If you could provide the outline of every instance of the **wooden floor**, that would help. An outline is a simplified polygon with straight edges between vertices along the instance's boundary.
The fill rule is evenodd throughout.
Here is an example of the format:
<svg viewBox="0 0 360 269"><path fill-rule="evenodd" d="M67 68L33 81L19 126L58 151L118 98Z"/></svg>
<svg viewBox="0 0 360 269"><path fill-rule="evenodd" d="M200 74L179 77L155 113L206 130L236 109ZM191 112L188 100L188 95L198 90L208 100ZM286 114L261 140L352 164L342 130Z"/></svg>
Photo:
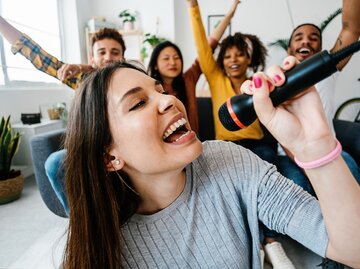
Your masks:
<svg viewBox="0 0 360 269"><path fill-rule="evenodd" d="M39 194L34 177L27 177L21 198L5 205L0 205L0 269L47 269L58 268L61 261L65 238L64 234L67 228L68 220L55 215L46 207ZM283 237L282 242L285 250L298 269L319 268L315 266L321 262L321 258L311 252L292 240ZM265 269L272 268L269 264L265 264Z"/></svg>

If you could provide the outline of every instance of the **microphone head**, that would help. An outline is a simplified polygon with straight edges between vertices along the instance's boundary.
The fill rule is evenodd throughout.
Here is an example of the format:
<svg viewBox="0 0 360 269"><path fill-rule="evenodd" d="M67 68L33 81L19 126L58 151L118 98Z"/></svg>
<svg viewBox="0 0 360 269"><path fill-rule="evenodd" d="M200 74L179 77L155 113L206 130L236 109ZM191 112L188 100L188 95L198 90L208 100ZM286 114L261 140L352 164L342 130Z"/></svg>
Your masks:
<svg viewBox="0 0 360 269"><path fill-rule="evenodd" d="M241 95L236 95L230 98L219 108L218 112L219 118L221 122L226 129L230 131L235 131L246 128L254 122L257 118L256 113L254 109L252 96L244 94L239 94Z"/></svg>
<svg viewBox="0 0 360 269"><path fill-rule="evenodd" d="M220 120L222 124L227 130L231 131L235 131L240 130L240 128L235 122L232 118L227 107L227 102L223 103L225 104L222 104L218 111L218 115Z"/></svg>

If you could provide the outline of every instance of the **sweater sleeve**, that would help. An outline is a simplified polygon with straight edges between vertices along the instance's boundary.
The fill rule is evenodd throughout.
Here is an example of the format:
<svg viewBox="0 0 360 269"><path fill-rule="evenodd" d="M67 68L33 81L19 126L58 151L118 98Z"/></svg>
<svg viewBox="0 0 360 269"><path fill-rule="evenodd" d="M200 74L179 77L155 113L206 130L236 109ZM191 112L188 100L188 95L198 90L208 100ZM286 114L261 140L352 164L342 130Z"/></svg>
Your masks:
<svg viewBox="0 0 360 269"><path fill-rule="evenodd" d="M202 73L202 68L201 70L198 58L196 58L192 65L184 72L184 77L195 82L194 83L195 85L199 78ZM212 54L215 49L216 49L218 45L218 41L215 39L211 37L208 38L208 43L212 51Z"/></svg>
<svg viewBox="0 0 360 269"><path fill-rule="evenodd" d="M197 134L199 132L198 113L197 101L196 96L196 85L202 73L199 62L197 58L193 63L184 73L184 78L186 86L187 103L185 104L190 122L190 125ZM218 41L210 36L208 42L213 51L217 47Z"/></svg>
<svg viewBox="0 0 360 269"><path fill-rule="evenodd" d="M213 158L212 162L214 167L212 171L223 171L220 173L216 174L217 182L223 177L228 176L234 184L238 197L238 201L246 210L250 228L251 229L258 224L252 221L260 221L270 229L289 236L319 255L324 257L328 243L328 237L325 226L319 203L315 198L288 179L283 176L277 171L275 166L266 162L249 150L230 142L218 141L213 141L204 144L204 151L208 152L211 151Z"/></svg>
<svg viewBox="0 0 360 269"><path fill-rule="evenodd" d="M262 179L259 184L258 195L257 201L259 218L267 227L283 234L286 234L324 258L328 242L328 238L323 217L321 211L319 202L312 196L300 187L296 185L290 180L284 177L274 169L263 175Z"/></svg>
<svg viewBox="0 0 360 269"><path fill-rule="evenodd" d="M189 8L189 12L192 29L196 47L198 56L198 60L202 71L208 80L209 80L212 75L217 72L222 72L218 67L216 62L213 56L212 44L209 44L201 18L200 11L198 6L194 6Z"/></svg>

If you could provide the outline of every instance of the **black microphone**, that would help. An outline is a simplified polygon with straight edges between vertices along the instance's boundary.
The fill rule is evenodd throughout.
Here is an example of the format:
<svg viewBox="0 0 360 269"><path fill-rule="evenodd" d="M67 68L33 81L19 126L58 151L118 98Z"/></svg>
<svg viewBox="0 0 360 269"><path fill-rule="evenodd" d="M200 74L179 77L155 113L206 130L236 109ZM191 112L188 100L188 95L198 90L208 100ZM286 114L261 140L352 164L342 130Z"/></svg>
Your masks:
<svg viewBox="0 0 360 269"><path fill-rule="evenodd" d="M305 60L290 70L284 73L285 75L285 82L282 86L275 88L273 92L270 93L270 97L274 106L276 106L293 97L302 91L326 78L337 71L336 65L342 60L354 53L360 50L360 41L358 41L334 53L330 53L325 50ZM243 94L230 97L218 110L218 115L223 126L230 131L236 131L245 128L255 121L257 117L254 107L252 96Z"/></svg>

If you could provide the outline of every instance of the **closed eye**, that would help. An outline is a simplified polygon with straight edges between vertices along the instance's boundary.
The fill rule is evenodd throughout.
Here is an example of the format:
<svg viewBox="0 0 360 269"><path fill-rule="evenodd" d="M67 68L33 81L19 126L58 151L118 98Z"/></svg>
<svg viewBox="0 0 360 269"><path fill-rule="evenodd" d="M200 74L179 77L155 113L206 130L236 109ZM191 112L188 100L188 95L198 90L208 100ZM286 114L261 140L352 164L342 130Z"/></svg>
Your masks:
<svg viewBox="0 0 360 269"><path fill-rule="evenodd" d="M145 104L145 100L142 100L140 101L130 108L129 111L132 111L137 109L141 107Z"/></svg>

